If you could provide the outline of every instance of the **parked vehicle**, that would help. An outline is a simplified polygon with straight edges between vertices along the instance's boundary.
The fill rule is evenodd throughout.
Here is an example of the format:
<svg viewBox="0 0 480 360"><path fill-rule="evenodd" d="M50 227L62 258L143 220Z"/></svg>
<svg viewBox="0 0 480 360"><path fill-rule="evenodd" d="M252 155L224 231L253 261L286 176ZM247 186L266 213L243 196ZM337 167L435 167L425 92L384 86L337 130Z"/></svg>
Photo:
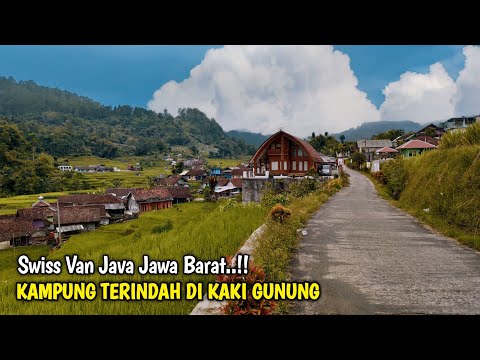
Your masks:
<svg viewBox="0 0 480 360"><path fill-rule="evenodd" d="M320 174L324 176L330 176L332 172L332 170L331 165L327 164L323 164L320 170Z"/></svg>

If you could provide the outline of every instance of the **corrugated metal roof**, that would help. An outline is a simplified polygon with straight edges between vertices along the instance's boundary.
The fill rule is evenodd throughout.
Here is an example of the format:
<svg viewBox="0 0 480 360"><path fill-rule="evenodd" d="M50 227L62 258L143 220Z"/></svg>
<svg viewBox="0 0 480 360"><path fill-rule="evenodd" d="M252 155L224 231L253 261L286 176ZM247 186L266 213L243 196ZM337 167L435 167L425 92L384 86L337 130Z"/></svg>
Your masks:
<svg viewBox="0 0 480 360"><path fill-rule="evenodd" d="M60 228L60 232L62 233L74 231L80 231L85 229L83 225L68 225L66 226L61 226ZM55 227L56 231L58 232L59 228L60 227Z"/></svg>

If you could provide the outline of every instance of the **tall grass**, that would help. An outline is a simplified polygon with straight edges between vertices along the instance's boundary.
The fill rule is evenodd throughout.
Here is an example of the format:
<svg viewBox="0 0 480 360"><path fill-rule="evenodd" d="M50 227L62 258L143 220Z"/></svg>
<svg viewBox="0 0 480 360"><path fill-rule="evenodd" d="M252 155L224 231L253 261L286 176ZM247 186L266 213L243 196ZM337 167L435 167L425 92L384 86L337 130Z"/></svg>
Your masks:
<svg viewBox="0 0 480 360"><path fill-rule="evenodd" d="M439 143L439 147L442 149L452 148L460 146L480 145L480 123L475 123L463 130L450 131L443 135Z"/></svg>
<svg viewBox="0 0 480 360"><path fill-rule="evenodd" d="M406 210L448 236L453 237L470 246L480 250L480 145L464 145L466 140L457 139L473 139L474 135L464 138L461 132L457 134L453 133L445 134L447 140L438 150L426 152L419 156L403 160L402 191L397 202L392 200L392 203ZM380 195L387 198L392 195L390 191L380 191ZM389 190L387 186L376 184L377 188ZM457 145L453 145L453 141L457 141Z"/></svg>
<svg viewBox="0 0 480 360"><path fill-rule="evenodd" d="M142 282L146 281L163 282L173 281L206 283L215 279L215 275L185 275L181 273L184 255L191 254L202 260L215 260L222 256L233 255L254 230L264 222L266 210L257 206L237 207L224 211L218 211L218 204L189 203L165 210L143 213L138 220L106 226L95 231L73 236L58 250L48 255L48 259L64 261L65 254L78 254L82 260L93 260L98 267L103 261L103 255L108 254L111 260L131 259L138 265L142 263L144 254L148 254L150 259L179 261L179 275L140 275L136 270L134 275L101 275L97 272L91 275L69 275L64 264L62 273L58 275L19 275L16 271L16 255L33 252L32 258L36 259L45 252L45 249L29 247L0 251L1 276L0 291L0 314L189 314L197 302L183 300L147 301L102 301L99 296L93 301L69 301L61 300L56 302L40 301L23 302L15 300L15 282L76 281L92 281L98 283L104 281L115 281ZM172 221L173 227L170 231L159 233L151 232L155 226L165 224L168 220Z"/></svg>

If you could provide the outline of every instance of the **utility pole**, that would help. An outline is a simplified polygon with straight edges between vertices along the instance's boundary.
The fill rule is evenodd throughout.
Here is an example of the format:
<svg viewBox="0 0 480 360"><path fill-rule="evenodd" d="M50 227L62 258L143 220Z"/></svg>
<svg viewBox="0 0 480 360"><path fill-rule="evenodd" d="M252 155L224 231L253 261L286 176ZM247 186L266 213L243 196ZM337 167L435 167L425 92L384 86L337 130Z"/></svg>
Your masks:
<svg viewBox="0 0 480 360"><path fill-rule="evenodd" d="M62 238L61 231L60 214L59 202L57 198L57 214L58 230L58 234L57 243L60 244L61 244Z"/></svg>

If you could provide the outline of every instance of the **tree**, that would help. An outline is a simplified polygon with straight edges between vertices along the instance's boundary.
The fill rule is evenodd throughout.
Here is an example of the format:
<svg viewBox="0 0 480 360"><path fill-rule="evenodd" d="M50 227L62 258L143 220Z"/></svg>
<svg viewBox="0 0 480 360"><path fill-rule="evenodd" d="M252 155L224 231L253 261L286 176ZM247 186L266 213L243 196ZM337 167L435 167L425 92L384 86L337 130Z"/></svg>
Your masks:
<svg viewBox="0 0 480 360"><path fill-rule="evenodd" d="M183 172L184 170L184 163L182 162L177 162L172 169L172 174L179 174Z"/></svg>
<svg viewBox="0 0 480 360"><path fill-rule="evenodd" d="M360 169L362 164L366 161L366 158L364 154L360 152L356 152L351 155L351 161L354 169Z"/></svg>
<svg viewBox="0 0 480 360"><path fill-rule="evenodd" d="M315 132L312 132L312 136L311 136L313 140L316 136L315 135Z"/></svg>
<svg viewBox="0 0 480 360"><path fill-rule="evenodd" d="M345 135L341 134L343 135L339 135L341 136L339 137L342 144L344 144L345 140Z"/></svg>

